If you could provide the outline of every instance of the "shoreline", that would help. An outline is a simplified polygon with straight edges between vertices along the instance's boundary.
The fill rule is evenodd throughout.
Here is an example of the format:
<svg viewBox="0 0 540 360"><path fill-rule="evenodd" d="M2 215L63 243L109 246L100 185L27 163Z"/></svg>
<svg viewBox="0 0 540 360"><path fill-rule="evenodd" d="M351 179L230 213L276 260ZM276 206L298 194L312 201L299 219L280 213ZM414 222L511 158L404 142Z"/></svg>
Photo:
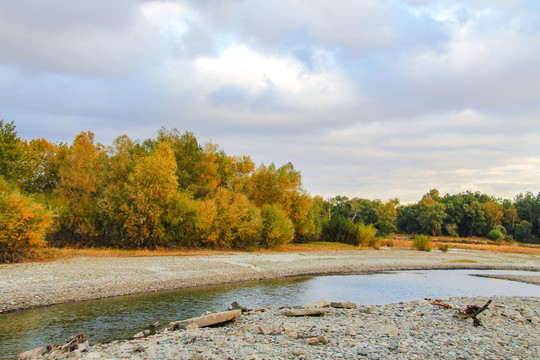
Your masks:
<svg viewBox="0 0 540 360"><path fill-rule="evenodd" d="M135 294L202 286L293 277L347 274L366 274L386 271L455 269L512 270L540 271L540 261L536 255L495 253L484 251L452 249L447 253L435 251L429 253L399 249L400 250L370 250L309 252L303 253L245 253L241 252L222 255L196 256L167 256L136 258L78 258L71 260L46 263L0 265L0 313L56 304Z"/></svg>
<svg viewBox="0 0 540 360"><path fill-rule="evenodd" d="M182 360L186 359L201 360L249 359L253 360L276 359L435 359L463 359L467 358L498 359L536 359L540 353L540 345L537 340L540 333L540 297L471 297L445 298L444 303L457 308L462 308L466 305L490 305L479 316L480 326L473 326L472 319L457 315L457 311L422 300L381 305L357 305L353 303L311 304L311 306L325 306L299 310L277 309L237 310L236 320L216 327L199 327L193 323L178 331L171 325L146 336L106 343L76 345L73 351L55 350L50 354L42 348L29 351L37 351L36 359L54 359L58 356L88 360L122 359L147 360L167 359ZM319 316L293 315L303 310L315 311Z"/></svg>

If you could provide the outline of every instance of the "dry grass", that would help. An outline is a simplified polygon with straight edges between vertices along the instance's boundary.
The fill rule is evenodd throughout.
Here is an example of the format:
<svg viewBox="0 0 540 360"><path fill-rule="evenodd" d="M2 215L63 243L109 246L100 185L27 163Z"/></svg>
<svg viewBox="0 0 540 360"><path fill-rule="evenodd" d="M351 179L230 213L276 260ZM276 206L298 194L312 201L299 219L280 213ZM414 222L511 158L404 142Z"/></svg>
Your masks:
<svg viewBox="0 0 540 360"><path fill-rule="evenodd" d="M501 243L499 244L491 240L480 238L463 238L441 237L434 237L432 241L434 249L437 249L440 244L447 244L450 248L489 251L503 253L510 253L525 254L540 255L540 246L532 244L508 243ZM407 238L407 235L397 235L394 239L394 245L399 247L410 248L412 245L412 240Z"/></svg>
<svg viewBox="0 0 540 360"><path fill-rule="evenodd" d="M201 256L230 254L239 250L221 249L172 248L163 248L151 250L146 249L140 250L128 250L104 248L88 248L84 249L66 248L46 248L40 253L28 258L27 261L51 261L81 257L141 257L164 256ZM440 244L447 244L451 248L488 251L504 253L510 253L540 255L540 246L536 245L511 243L496 244L495 242L486 239L466 238L437 237L432 239L433 246L436 250ZM269 253L286 252L344 251L359 250L374 250L374 248L366 247L359 247L346 244L330 242L315 242L311 243L297 244L292 243L271 249L259 249L258 252ZM394 248L411 248L412 240L405 235L396 235L392 240Z"/></svg>

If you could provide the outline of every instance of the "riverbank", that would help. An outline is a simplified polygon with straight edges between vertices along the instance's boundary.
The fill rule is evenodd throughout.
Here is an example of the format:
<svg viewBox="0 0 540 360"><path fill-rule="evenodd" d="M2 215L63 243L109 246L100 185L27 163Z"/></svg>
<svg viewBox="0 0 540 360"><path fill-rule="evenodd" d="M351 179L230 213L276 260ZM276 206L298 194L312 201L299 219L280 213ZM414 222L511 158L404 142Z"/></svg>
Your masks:
<svg viewBox="0 0 540 360"><path fill-rule="evenodd" d="M456 310L434 305L424 300L378 306L368 305L348 309L331 307L322 309L325 313L318 317L286 317L284 311L267 309L246 312L233 323L218 328L198 328L194 326L186 330L174 330L164 329L154 335L140 339L116 341L108 344L96 344L77 354L80 358L89 360L104 359L213 359L363 359L535 359L540 357L540 298L508 297L493 297L489 308L479 315L482 325L475 328L470 319L458 317ZM488 298L455 298L444 301L459 308L468 305L484 305Z"/></svg>
<svg viewBox="0 0 540 360"><path fill-rule="evenodd" d="M401 249L382 250L336 251L296 253L247 253L243 252L206 256L167 256L136 258L100 258L84 257L56 262L0 265L0 312L13 311L32 307L115 296L216 284L307 275L340 274L358 274L394 270L435 269L495 269L540 270L540 260L537 255L496 253L484 251L453 249L446 253L437 251L423 252Z"/></svg>

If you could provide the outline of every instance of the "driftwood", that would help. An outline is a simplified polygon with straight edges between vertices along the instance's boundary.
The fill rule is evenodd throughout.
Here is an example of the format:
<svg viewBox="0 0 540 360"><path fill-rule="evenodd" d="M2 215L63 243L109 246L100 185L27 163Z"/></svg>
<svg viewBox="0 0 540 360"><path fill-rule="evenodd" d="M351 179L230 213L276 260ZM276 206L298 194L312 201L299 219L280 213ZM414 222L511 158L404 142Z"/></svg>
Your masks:
<svg viewBox="0 0 540 360"><path fill-rule="evenodd" d="M439 299L437 299L430 303L434 305L440 306L444 308L452 309L457 310L460 314L473 320L473 326L482 326L480 319L477 318L478 315L488 308L493 299L489 299L484 305L480 307L475 305L468 305L464 308L459 307L448 304Z"/></svg>

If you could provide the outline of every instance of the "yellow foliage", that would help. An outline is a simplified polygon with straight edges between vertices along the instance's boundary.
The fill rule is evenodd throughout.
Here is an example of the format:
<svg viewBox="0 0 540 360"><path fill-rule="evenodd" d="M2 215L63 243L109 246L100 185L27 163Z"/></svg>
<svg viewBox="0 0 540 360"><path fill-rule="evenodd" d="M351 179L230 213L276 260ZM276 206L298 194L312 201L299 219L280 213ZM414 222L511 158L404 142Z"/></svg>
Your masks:
<svg viewBox="0 0 540 360"><path fill-rule="evenodd" d="M45 233L52 222L52 213L46 210L39 204L30 198L21 194L17 189L12 188L2 180L0 180L0 262L17 260L23 257L31 250L44 246L46 243L44 239Z"/></svg>

